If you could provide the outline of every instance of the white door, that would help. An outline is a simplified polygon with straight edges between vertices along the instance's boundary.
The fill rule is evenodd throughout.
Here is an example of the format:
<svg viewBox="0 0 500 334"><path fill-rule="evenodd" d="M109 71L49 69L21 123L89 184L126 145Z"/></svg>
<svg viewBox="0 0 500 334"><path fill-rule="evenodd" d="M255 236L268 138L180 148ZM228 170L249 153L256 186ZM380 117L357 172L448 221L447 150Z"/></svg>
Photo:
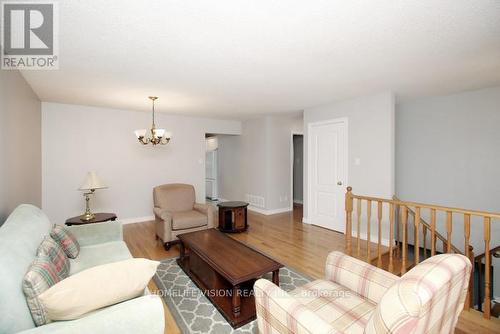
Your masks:
<svg viewBox="0 0 500 334"><path fill-rule="evenodd" d="M347 185L347 119L338 119L329 121L309 124L308 133L308 146L309 150L308 161L309 192L308 219L310 223L341 232L345 232L345 189Z"/></svg>

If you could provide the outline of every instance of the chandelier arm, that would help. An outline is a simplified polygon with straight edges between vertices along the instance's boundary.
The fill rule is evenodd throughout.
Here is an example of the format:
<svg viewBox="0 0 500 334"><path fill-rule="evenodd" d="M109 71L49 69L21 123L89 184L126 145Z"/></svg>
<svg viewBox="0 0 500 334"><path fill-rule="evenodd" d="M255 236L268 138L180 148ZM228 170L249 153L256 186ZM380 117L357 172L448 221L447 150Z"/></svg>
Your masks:
<svg viewBox="0 0 500 334"><path fill-rule="evenodd" d="M154 130L155 127L155 99L153 99L152 102L152 126Z"/></svg>

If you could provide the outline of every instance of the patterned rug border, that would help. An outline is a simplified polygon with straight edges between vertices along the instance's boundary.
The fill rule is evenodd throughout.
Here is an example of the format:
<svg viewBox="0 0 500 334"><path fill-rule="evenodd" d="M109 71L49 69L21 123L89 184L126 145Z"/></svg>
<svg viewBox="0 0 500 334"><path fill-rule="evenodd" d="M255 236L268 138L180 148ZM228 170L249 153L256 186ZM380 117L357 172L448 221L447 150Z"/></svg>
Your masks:
<svg viewBox="0 0 500 334"><path fill-rule="evenodd" d="M179 313L175 304L173 300L166 295L160 295L160 296L167 306L170 312L181 332L182 333L192 333L189 327L186 323L183 317ZM283 264L285 268L294 273L301 276L305 279L312 281L315 279L309 275L297 270L293 267ZM154 273L153 280L157 286L159 290L164 291L168 289L158 275L158 273ZM165 257L158 261L162 263L175 259L179 258L178 254L173 256ZM281 263L280 261L253 247L248 245L245 245L250 248L263 254ZM195 285L196 289L201 290Z"/></svg>
<svg viewBox="0 0 500 334"><path fill-rule="evenodd" d="M177 325L182 333L189 333L190 331L181 315L178 312L172 299L162 295L160 296L167 306ZM158 289L163 291L167 289L157 273L154 274L153 279ZM178 258L180 256L171 256L158 260L162 263L172 259Z"/></svg>

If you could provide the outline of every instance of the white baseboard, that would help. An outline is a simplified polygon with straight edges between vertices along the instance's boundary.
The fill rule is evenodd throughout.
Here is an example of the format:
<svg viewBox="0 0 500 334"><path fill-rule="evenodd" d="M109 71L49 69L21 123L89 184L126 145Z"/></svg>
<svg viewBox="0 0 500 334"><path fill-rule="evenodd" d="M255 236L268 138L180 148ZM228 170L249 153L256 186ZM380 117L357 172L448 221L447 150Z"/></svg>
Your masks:
<svg viewBox="0 0 500 334"><path fill-rule="evenodd" d="M389 239L385 238L381 238L381 244L387 247L389 247L390 244ZM371 243L375 243L375 245L378 241L378 237L376 234L372 234L370 240ZM367 233L365 232L360 232L360 239L366 242L367 238ZM352 235L353 240L357 238L357 234L355 230L353 230Z"/></svg>
<svg viewBox="0 0 500 334"><path fill-rule="evenodd" d="M293 203L302 204L304 203L302 202L304 201L295 199L294 198Z"/></svg>
<svg viewBox="0 0 500 334"><path fill-rule="evenodd" d="M141 217L138 217L121 219L117 219L117 221L121 222L123 224L127 224L140 223L153 220L156 218L153 216L145 216Z"/></svg>
<svg viewBox="0 0 500 334"><path fill-rule="evenodd" d="M276 209L271 209L273 210L259 208L252 206L248 206L248 210L262 214L267 215L272 215L287 212L292 211L292 209L288 207Z"/></svg>
<svg viewBox="0 0 500 334"><path fill-rule="evenodd" d="M302 223L308 223L307 220L307 218L305 217L302 218Z"/></svg>

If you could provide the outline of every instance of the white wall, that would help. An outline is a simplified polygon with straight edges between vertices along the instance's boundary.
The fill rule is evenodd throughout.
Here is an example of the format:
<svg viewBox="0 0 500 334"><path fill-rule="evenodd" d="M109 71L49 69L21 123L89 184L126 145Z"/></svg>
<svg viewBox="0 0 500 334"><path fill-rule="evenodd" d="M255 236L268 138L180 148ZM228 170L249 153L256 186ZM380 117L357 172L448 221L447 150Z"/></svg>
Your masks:
<svg viewBox="0 0 500 334"><path fill-rule="evenodd" d="M496 212L500 211L500 86L486 89L444 96L421 99L397 105L396 122L397 126L396 137L396 179L397 183L396 192L401 199L413 201ZM483 253L484 249L482 222L474 220L471 232L471 239L476 255ZM453 242L459 249L463 249L463 219L457 216L454 220ZM492 221L491 248L500 244L500 221ZM495 258L495 274L494 295L500 298L500 260ZM438 223L438 230L444 233L444 221Z"/></svg>
<svg viewBox="0 0 500 334"><path fill-rule="evenodd" d="M307 202L308 196L308 139L307 127L311 123L344 117L348 117L348 178L346 186L352 186L355 194L383 197L390 198L394 195L394 125L395 99L393 93L385 93L376 95L348 100L304 110L304 158L305 162L304 175L304 214L306 222L309 207ZM360 159L360 164L355 166L355 159Z"/></svg>
<svg viewBox="0 0 500 334"><path fill-rule="evenodd" d="M205 133L241 134L241 122L167 115L159 113L156 118L156 126L166 128L174 134L171 143L165 146L143 146L137 140L133 132L136 128L146 128L150 126L151 113L51 103L42 103L42 139L43 209L55 223L64 223L65 218L83 213L84 202L81 192L77 191L87 172L94 169L108 185L110 189L98 190L91 203L93 211L116 212L120 219L134 220L152 216L152 190L154 186L172 182L181 182L193 184L196 190L197 200L201 202L205 201Z"/></svg>
<svg viewBox="0 0 500 334"><path fill-rule="evenodd" d="M302 132L302 115L298 116L267 116L244 121L242 125L242 135L237 137L231 136L219 136L219 189L221 198L235 200L246 200L246 194L265 197L265 207L259 211L267 214L290 210L292 197L291 192L291 172L290 165L291 161L290 150L292 132Z"/></svg>
<svg viewBox="0 0 500 334"><path fill-rule="evenodd" d="M41 103L36 95L18 71L0 70L0 226L15 207L22 203L27 203L41 206Z"/></svg>

